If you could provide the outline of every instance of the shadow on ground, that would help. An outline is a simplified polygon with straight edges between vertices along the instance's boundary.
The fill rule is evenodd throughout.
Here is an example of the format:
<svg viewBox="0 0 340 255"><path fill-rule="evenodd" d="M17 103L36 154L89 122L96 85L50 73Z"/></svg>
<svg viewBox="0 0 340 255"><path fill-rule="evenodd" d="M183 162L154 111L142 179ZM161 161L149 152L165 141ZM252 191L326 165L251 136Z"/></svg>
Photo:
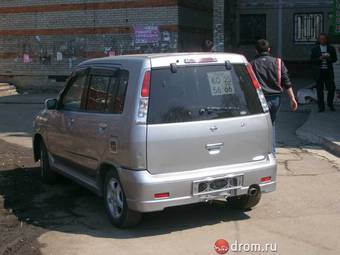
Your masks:
<svg viewBox="0 0 340 255"><path fill-rule="evenodd" d="M142 223L135 228L126 230L120 230L113 227L108 220L105 214L102 199L83 188L60 176L58 183L54 185L46 185L41 183L39 177L39 168L33 167L31 168L19 168L0 172L0 195L5 198L5 208L10 211L21 221L34 226L41 228L45 231L52 230L69 233L84 234L97 237L114 238L135 238L147 236L161 235L182 230L216 224L221 222L245 220L249 219L247 214L227 208L226 203L218 202L211 204L199 204L174 208L170 208L162 212L152 213L145 215Z"/></svg>

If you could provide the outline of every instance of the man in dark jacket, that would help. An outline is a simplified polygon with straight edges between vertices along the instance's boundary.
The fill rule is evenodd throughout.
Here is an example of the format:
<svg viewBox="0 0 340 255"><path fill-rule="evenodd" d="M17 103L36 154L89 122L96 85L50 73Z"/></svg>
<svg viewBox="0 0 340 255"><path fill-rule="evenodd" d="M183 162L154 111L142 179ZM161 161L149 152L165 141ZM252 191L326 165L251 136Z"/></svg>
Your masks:
<svg viewBox="0 0 340 255"><path fill-rule="evenodd" d="M317 83L317 88L318 102L319 112L325 112L324 91L324 86L328 91L327 104L331 111L335 111L334 104L335 91L334 74L333 63L337 62L337 56L335 48L329 44L328 35L324 34L320 34L318 43L312 50L311 59L313 67L313 72L314 78Z"/></svg>
<svg viewBox="0 0 340 255"><path fill-rule="evenodd" d="M255 74L259 82L260 83L268 104L271 117L274 128L273 137L273 141L274 153L275 151L275 123L276 119L281 103L281 97L283 92L286 91L289 97L292 111L297 111L298 105L292 88L292 84L289 77L287 69L283 62L280 58L276 58L271 55L270 43L266 40L262 39L256 42L256 50L258 54L255 59L251 64L252 64Z"/></svg>

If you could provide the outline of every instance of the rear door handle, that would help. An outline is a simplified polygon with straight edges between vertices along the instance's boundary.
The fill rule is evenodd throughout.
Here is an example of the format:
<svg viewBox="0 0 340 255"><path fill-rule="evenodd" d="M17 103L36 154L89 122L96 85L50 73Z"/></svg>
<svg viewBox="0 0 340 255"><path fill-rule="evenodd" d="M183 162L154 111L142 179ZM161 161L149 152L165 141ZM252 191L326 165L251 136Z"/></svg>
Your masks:
<svg viewBox="0 0 340 255"><path fill-rule="evenodd" d="M217 143L213 144L207 144L206 147L207 150L216 149L221 149L224 145L224 143Z"/></svg>
<svg viewBox="0 0 340 255"><path fill-rule="evenodd" d="M220 153L222 148L223 148L224 144L225 143L217 143L213 144L208 144L206 145L206 149L209 153L211 155L216 155Z"/></svg>

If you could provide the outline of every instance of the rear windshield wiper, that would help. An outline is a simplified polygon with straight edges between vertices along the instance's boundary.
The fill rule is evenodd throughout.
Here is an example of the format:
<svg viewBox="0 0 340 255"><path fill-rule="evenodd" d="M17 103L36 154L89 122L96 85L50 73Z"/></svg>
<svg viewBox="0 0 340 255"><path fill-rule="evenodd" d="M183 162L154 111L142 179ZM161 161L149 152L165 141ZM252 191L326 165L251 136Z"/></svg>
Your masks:
<svg viewBox="0 0 340 255"><path fill-rule="evenodd" d="M229 107L211 107L201 108L199 111L200 114L208 113L209 114L215 112L225 112L236 111L240 111L240 108L239 107L231 106Z"/></svg>

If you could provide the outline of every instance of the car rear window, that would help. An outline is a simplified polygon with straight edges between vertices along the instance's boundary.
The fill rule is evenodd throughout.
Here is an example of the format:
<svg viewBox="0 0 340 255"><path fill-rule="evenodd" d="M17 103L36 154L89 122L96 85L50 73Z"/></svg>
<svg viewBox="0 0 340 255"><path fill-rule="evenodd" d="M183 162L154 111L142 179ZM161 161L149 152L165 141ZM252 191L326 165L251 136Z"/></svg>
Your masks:
<svg viewBox="0 0 340 255"><path fill-rule="evenodd" d="M245 64L237 64L232 66L232 70L227 70L226 65L191 66L181 67L177 67L176 72L172 72L170 68L152 69L151 82L150 99L148 117L148 124L176 123L184 122L210 120L228 118L259 114L263 112L256 90L252 84L247 72Z"/></svg>

